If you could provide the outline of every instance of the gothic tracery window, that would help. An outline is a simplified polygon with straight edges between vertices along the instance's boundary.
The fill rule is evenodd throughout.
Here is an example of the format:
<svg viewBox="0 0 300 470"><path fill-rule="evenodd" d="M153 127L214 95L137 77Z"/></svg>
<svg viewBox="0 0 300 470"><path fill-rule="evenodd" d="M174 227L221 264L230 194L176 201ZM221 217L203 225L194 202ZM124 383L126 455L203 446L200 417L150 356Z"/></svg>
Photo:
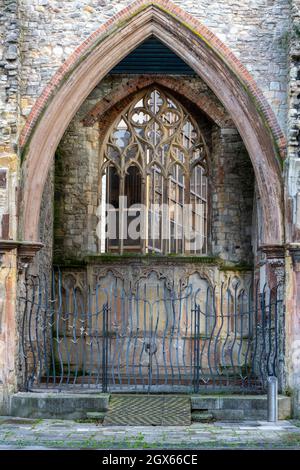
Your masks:
<svg viewBox="0 0 300 470"><path fill-rule="evenodd" d="M207 201L208 193L207 170L207 149L203 137L195 120L172 96L158 88L151 87L138 94L131 104L121 113L108 132L102 146L100 164L101 224L101 252L115 252L122 253L126 251L149 253L153 252L165 254L171 253L182 254L186 253L203 254L207 253Z"/></svg>

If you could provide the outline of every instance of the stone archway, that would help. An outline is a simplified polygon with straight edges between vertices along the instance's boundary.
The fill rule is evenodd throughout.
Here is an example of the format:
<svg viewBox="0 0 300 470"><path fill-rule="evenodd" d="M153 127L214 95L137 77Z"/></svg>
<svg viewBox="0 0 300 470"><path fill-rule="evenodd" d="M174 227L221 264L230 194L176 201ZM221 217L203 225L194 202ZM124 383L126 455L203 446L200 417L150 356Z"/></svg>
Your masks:
<svg viewBox="0 0 300 470"><path fill-rule="evenodd" d="M129 103L136 92L154 84L159 85L170 91L176 92L179 96L183 96L191 103L192 103L203 112L214 122L221 127L234 127L233 123L223 107L221 107L217 100L210 97L206 94L205 98L185 84L178 81L175 77L169 76L147 74L147 75L135 77L128 80L126 86L120 85L109 98L109 100L101 101L90 110L82 121L85 126L90 126L94 124L99 117L110 112L115 106L119 107L119 103Z"/></svg>
<svg viewBox="0 0 300 470"><path fill-rule="evenodd" d="M218 38L198 21L167 0L153 2L138 0L118 14L88 38L68 59L54 77L37 102L23 131L20 142L23 147L23 182L20 213L23 219L20 225L20 237L26 240L37 241L40 205L44 186L54 153L62 136L70 121L81 104L98 82L121 60L147 38L154 35L182 58L207 84L217 96L229 113L243 139L253 165L260 195L263 215L263 245L281 245L283 241L283 211L280 153L284 145L284 139L269 106L251 76L239 61Z"/></svg>

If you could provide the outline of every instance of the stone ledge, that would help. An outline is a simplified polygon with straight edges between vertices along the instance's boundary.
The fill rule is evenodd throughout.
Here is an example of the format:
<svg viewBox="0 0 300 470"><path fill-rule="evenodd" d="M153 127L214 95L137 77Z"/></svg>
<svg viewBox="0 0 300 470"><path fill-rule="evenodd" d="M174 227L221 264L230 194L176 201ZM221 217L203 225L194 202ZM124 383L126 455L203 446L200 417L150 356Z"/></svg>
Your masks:
<svg viewBox="0 0 300 470"><path fill-rule="evenodd" d="M20 392L11 396L10 401L10 415L16 417L24 418L45 419L85 419L90 412L96 413L104 412L108 409L110 394L85 393L81 394L67 393L46 393ZM267 395L249 396L235 395L213 396L191 395L191 405L192 411L202 411L212 415L214 419L232 421L239 421L245 419L256 420L258 419L263 420L267 419ZM291 417L291 397L279 396L278 405L279 417L280 421Z"/></svg>
<svg viewBox="0 0 300 470"><path fill-rule="evenodd" d="M108 410L109 398L109 394L96 394L48 393L19 392L11 396L10 401L10 415L15 417L30 418L37 418L49 419L53 418L70 419L81 419L86 418L88 412L100 412Z"/></svg>
<svg viewBox="0 0 300 470"><path fill-rule="evenodd" d="M17 249L19 259L25 260L29 262L33 259L36 253L44 246L43 243L37 242L25 241L13 240L9 239L9 240L0 239L0 256L1 256L10 251Z"/></svg>
<svg viewBox="0 0 300 470"><path fill-rule="evenodd" d="M193 395L191 398L192 410L204 410L212 414L217 419L229 420L252 419L267 419L267 395L244 395L205 396L201 395ZM282 420L290 418L292 413L292 401L290 397L280 395L278 398L278 415L280 420Z"/></svg>

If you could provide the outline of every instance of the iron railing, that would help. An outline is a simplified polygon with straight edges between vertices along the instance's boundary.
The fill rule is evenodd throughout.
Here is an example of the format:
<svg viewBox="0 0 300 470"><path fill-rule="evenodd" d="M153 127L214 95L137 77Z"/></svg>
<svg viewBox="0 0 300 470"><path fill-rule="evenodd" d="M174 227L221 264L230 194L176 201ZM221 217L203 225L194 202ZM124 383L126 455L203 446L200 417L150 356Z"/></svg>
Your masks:
<svg viewBox="0 0 300 470"><path fill-rule="evenodd" d="M75 390L170 392L209 392L217 390L227 390L233 392L260 392L266 389L268 376L278 376L279 384L283 383L284 337L283 285L279 285L269 289L267 285L249 285L245 289L243 280L235 278L214 286L204 279L199 289L191 285L181 286L176 290L162 282L152 284L145 279L125 290L118 281L106 288L98 283L94 286L79 287L61 272L56 271L50 284L46 278L28 274L20 299L21 317L21 365L24 389Z"/></svg>

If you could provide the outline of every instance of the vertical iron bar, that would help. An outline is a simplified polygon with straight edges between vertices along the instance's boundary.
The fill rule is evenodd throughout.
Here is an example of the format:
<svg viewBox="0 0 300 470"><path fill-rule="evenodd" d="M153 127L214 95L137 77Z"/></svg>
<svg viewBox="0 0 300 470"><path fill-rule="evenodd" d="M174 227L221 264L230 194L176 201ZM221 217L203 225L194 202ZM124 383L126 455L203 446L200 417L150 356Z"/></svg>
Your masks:
<svg viewBox="0 0 300 470"><path fill-rule="evenodd" d="M212 385L214 389L216 385L216 379L212 368L211 349L215 331L217 320L216 299L216 286L214 286L212 293L213 297L212 306L212 314L209 315L214 317L214 323L211 331L209 337L207 354L208 356L208 365L210 373L210 377L212 381Z"/></svg>
<svg viewBox="0 0 300 470"><path fill-rule="evenodd" d="M28 379L28 389L29 387L30 389L33 384L35 379L36 367L36 359L32 337L32 318L35 304L36 286L34 283L33 276L30 276L32 283L31 287L32 291L30 306L29 317L29 321L28 325L29 331L29 341L30 349L32 354L32 358L33 362L32 369L30 376Z"/></svg>
<svg viewBox="0 0 300 470"><path fill-rule="evenodd" d="M220 288L220 314L218 317L218 312L215 312L216 318L217 319L216 323L218 324L218 319L220 316L219 328L215 338L214 355L214 365L216 373L216 375L220 378L221 374L222 376L222 371L220 370L221 354L221 350L219 344L224 322L223 309L223 287L224 283L222 281ZM208 333L211 334L211 332Z"/></svg>
<svg viewBox="0 0 300 470"><path fill-rule="evenodd" d="M247 309L248 322L247 323L248 327L247 334L247 346L244 360L245 366L245 377L246 383L245 385L250 389L251 385L250 383L251 377L250 379L249 375L251 372L251 370L249 370L248 363L248 356L249 356L252 339L253 331L253 319L254 309L251 301L252 297L251 295L253 287L251 282L250 284L247 296L248 296Z"/></svg>
<svg viewBox="0 0 300 470"><path fill-rule="evenodd" d="M96 283L95 294L95 306L96 310L95 315L95 327L94 332L96 340L97 350L97 372L95 380L95 386L98 387L99 385L101 361L100 363L101 355L100 351L99 330L99 323L98 325L99 319L99 312L100 314L99 305L99 287L98 283Z"/></svg>
<svg viewBox="0 0 300 470"><path fill-rule="evenodd" d="M251 372L250 370L251 379L255 381L255 386L256 384L256 376L259 365L258 364L259 359L258 354L259 356L258 349L258 335L260 334L259 330L258 317L259 295L258 293L259 289L259 282L258 280L254 286L254 304L253 308L254 316L254 324L252 336L253 336L254 343L253 348L251 352Z"/></svg>
<svg viewBox="0 0 300 470"><path fill-rule="evenodd" d="M65 303L64 301L65 308L63 313L62 311L62 320L64 324L63 333L64 331L64 342L66 354L67 362L67 370L66 385L68 388L71 373L71 369L70 365L71 361L70 354L68 346L69 340L68 342L67 330L67 326L69 323L69 290L67 286L66 286L64 291L65 295Z"/></svg>
<svg viewBox="0 0 300 470"><path fill-rule="evenodd" d="M52 292L50 308L50 313L49 317L50 325L49 323L50 329L50 343L51 357L50 362L52 362L53 384L54 388L56 384L56 372L55 359L54 338L54 333L55 315L56 297L55 276L55 269L53 269L52 274Z"/></svg>
<svg viewBox="0 0 300 470"><path fill-rule="evenodd" d="M266 360L267 368L267 375L270 376L272 375L271 364L270 365L271 358L273 351L272 327L272 289L271 287L269 288L268 305L266 306L266 310L268 313L267 322L268 320L268 351Z"/></svg>
<svg viewBox="0 0 300 470"><path fill-rule="evenodd" d="M261 300L260 304L261 310L261 332L262 336L261 341L262 341L259 365L261 377L261 381L265 389L266 383L266 374L267 370L266 357L266 300L265 302L266 290L267 286L265 283L261 296Z"/></svg>
<svg viewBox="0 0 300 470"><path fill-rule="evenodd" d="M44 293L45 303L43 319L43 341L44 347L43 345L44 361L44 368L46 376L46 386L48 389L49 377L49 372L48 359L47 355L49 354L48 349L48 342L47 333L48 335L47 326L47 317L49 313L49 300L48 295L49 297L48 286L48 280L45 273L44 274Z"/></svg>
<svg viewBox="0 0 300 470"><path fill-rule="evenodd" d="M24 284L25 292L24 305L22 323L21 335L22 341L22 350L24 361L24 387L25 391L28 391L29 387L28 378L28 353L26 344L27 340L27 330L28 326L27 321L27 311L29 302L28 297L28 272L26 268L26 270L24 280L25 286Z"/></svg>
<svg viewBox="0 0 300 470"><path fill-rule="evenodd" d="M108 362L108 356L107 358L108 352L108 304L106 303L103 307L103 323L102 327L103 333L103 341L102 362L102 392L107 392L108 390L107 370Z"/></svg>
<svg viewBox="0 0 300 470"><path fill-rule="evenodd" d="M279 371L277 366L278 352L278 286L276 286L275 290L274 311L274 351L272 369L272 375L277 377L279 380Z"/></svg>
<svg viewBox="0 0 300 470"><path fill-rule="evenodd" d="M195 393L199 393L199 380L200 358L200 306L197 304L195 304L194 331L194 364L195 369L194 384L194 389Z"/></svg>
<svg viewBox="0 0 300 470"><path fill-rule="evenodd" d="M59 270L58 281L58 308L57 312L56 333L56 339L57 343L58 353L60 364L60 374L59 389L61 388L63 381L64 366L60 348L60 323L62 315L62 284L61 273Z"/></svg>
<svg viewBox="0 0 300 470"><path fill-rule="evenodd" d="M35 314L35 334L36 344L38 363L38 367L36 379L37 385L40 386L42 377L42 369L43 371L42 362L42 356L40 340L39 334L41 317L42 301L42 292L41 281L40 276L37 276L37 283L38 297Z"/></svg>
<svg viewBox="0 0 300 470"><path fill-rule="evenodd" d="M166 386L168 382L168 373L167 362L166 353L167 355L166 346L166 340L169 324L169 314L167 301L166 294L166 289L164 289L164 309L166 314L166 318L165 327L163 333L162 346L163 344L163 357L165 376L165 380L164 382Z"/></svg>

